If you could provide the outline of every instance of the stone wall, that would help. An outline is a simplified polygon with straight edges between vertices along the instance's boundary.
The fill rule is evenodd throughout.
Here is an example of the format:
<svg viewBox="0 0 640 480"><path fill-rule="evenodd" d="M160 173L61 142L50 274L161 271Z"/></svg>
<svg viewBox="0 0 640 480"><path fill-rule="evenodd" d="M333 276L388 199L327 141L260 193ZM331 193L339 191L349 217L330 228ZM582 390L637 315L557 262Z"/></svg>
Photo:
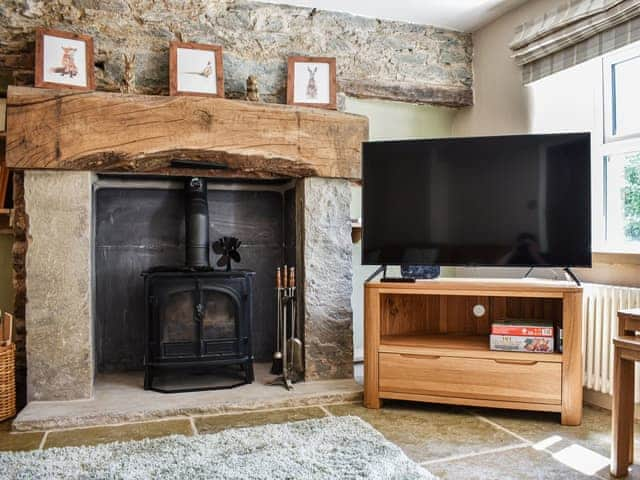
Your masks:
<svg viewBox="0 0 640 480"><path fill-rule="evenodd" d="M351 191L349 181L340 179L307 178L299 181L297 190L298 244L302 246L298 251L297 265L301 266L302 273L301 292L303 311L305 367L305 380L338 378L353 378L353 341L351 295L352 291L352 247L350 213Z"/></svg>
<svg viewBox="0 0 640 480"><path fill-rule="evenodd" d="M94 371L92 317L92 174L88 172L27 171L24 178L24 198L29 220L29 248L26 260L28 299L26 307L27 353L28 372L27 383L27 400L57 400L86 399L92 396Z"/></svg>
<svg viewBox="0 0 640 480"><path fill-rule="evenodd" d="M286 57L290 55L313 55L337 57L338 90L349 95L455 106L471 105L472 101L472 35L427 26L359 17L346 14L236 0L192 0L177 2L164 2L145 0L6 0L0 6L0 85L3 90L9 84L29 85L33 80L34 29L40 26L84 33L94 37L95 67L98 90L117 90L122 76L122 53L136 53L136 74L139 93L165 94L168 90L168 44L173 40L221 44L224 48L225 92L230 98L243 96L248 74L257 74L264 100L284 103L286 79Z"/></svg>

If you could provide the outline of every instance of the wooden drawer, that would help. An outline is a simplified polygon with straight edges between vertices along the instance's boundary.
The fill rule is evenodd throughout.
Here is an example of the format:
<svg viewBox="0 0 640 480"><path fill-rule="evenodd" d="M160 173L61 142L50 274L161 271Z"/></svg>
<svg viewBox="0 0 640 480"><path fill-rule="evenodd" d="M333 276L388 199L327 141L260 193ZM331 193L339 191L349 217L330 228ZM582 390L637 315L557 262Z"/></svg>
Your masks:
<svg viewBox="0 0 640 480"><path fill-rule="evenodd" d="M393 353L379 353L379 391L451 397L534 403L561 404L561 363L530 360L502 360L482 358L470 358Z"/></svg>

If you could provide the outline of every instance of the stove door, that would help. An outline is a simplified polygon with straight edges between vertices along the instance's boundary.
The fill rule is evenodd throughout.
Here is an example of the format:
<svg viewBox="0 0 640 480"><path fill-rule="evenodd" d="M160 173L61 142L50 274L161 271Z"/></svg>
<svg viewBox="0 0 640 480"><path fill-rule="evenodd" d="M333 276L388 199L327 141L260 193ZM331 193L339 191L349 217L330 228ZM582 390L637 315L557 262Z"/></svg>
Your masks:
<svg viewBox="0 0 640 480"><path fill-rule="evenodd" d="M241 336L241 324L243 319L242 296L234 287L225 285L216 278L196 278L184 276L171 278L158 277L151 280L149 290L150 315L148 315L149 351L152 361L187 361L205 358L212 359L235 358L247 353L248 338Z"/></svg>
<svg viewBox="0 0 640 480"><path fill-rule="evenodd" d="M206 285L202 286L201 294L204 306L204 312L202 322L202 355L215 357L234 356L240 355L243 351L240 333L240 327L242 319L242 312L240 298L236 291L221 285Z"/></svg>

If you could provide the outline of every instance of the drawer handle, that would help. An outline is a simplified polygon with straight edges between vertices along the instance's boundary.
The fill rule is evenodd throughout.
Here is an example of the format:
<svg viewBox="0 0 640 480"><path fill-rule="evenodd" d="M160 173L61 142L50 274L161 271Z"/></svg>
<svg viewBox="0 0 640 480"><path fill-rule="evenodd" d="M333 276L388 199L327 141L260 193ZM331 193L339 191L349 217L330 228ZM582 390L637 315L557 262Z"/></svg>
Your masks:
<svg viewBox="0 0 640 480"><path fill-rule="evenodd" d="M441 358L440 356L432 355L428 355L408 354L400 354L400 356L404 358L419 359L437 359Z"/></svg>
<svg viewBox="0 0 640 480"><path fill-rule="evenodd" d="M493 360L497 363L502 364L524 365L534 365L538 363L537 361L517 360Z"/></svg>

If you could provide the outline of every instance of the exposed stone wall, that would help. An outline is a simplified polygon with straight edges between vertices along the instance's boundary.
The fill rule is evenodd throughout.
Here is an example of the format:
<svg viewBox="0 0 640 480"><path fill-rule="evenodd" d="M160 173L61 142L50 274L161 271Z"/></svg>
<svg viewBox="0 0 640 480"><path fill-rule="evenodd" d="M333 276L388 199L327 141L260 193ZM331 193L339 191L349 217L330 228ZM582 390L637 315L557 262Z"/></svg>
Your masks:
<svg viewBox="0 0 640 480"><path fill-rule="evenodd" d="M96 73L98 90L117 90L122 76L122 53L136 53L136 74L139 93L168 93L168 44L172 40L222 44L224 48L225 91L229 97L244 96L246 76L257 74L264 100L284 103L286 80L286 57L292 55L332 56L337 58L338 90L350 95L459 106L472 104L472 35L427 26L357 17L352 15L238 0L189 0L177 2L142 0L5 0L0 7L0 86L5 89L7 84L30 84L33 80L34 29L39 26L68 30L91 35L94 39Z"/></svg>
<svg viewBox="0 0 640 480"><path fill-rule="evenodd" d="M353 378L353 342L351 296L352 290L352 251L350 214L351 189L348 181L339 179L307 178L299 181L297 190L298 234L298 244L303 246L298 252L297 264L302 268L301 294L304 331L305 380L341 378Z"/></svg>
<svg viewBox="0 0 640 480"><path fill-rule="evenodd" d="M29 249L26 261L28 296L26 308L27 352L28 371L27 380L27 400L59 400L84 399L92 397L94 372L92 318L92 174L88 172L26 171L24 183L24 195L26 211L29 216Z"/></svg>

